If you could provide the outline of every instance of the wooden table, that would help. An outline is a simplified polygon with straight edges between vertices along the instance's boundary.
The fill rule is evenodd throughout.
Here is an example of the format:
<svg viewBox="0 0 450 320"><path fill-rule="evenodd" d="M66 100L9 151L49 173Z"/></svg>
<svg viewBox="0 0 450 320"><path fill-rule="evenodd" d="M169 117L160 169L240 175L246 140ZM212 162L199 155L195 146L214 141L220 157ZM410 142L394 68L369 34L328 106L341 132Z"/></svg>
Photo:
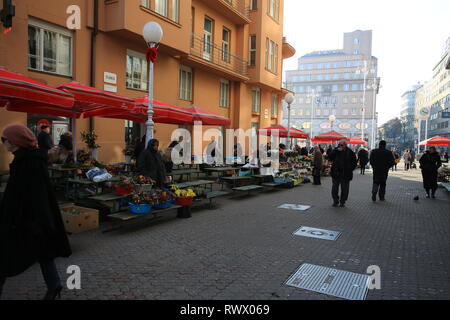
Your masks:
<svg viewBox="0 0 450 320"><path fill-rule="evenodd" d="M125 223L132 221L141 220L146 219L144 220L150 221L161 218L160 216L157 216L157 214L181 208L183 206L174 205L170 207L165 209L152 209L151 213L143 214L134 214L128 211L124 211L117 213L108 215L108 218L114 219L113 220L110 228L103 230L102 233L105 233L122 228Z"/></svg>
<svg viewBox="0 0 450 320"><path fill-rule="evenodd" d="M180 181L184 180L183 179L183 176L186 175L188 176L188 180L191 180L192 178L192 174L197 174L197 179L199 175L203 171L192 169L174 169L176 170L172 170L172 172L167 174L168 176L172 176L173 177L176 175L180 175L181 177Z"/></svg>
<svg viewBox="0 0 450 320"><path fill-rule="evenodd" d="M176 184L172 184L177 186L181 189L189 188L194 187L205 186L205 189L208 185L209 186L211 191L212 191L212 186L214 183L214 181L206 180L199 180L195 181L189 181L184 183Z"/></svg>
<svg viewBox="0 0 450 320"><path fill-rule="evenodd" d="M223 181L228 182L232 184L232 187L230 188L235 188L236 186L236 182L241 181L249 181L253 180L253 178L248 176L236 176L232 177L221 177L220 180ZM222 187L223 189L223 186Z"/></svg>
<svg viewBox="0 0 450 320"><path fill-rule="evenodd" d="M95 189L95 195L98 195L102 192L99 192L104 183L109 182L119 182L121 178L117 177L114 177L106 181L96 182L86 179L69 179L67 180L66 195L67 196L70 186L70 185L74 185L74 191L75 189L74 196L75 200L78 200L78 186L93 186Z"/></svg>
<svg viewBox="0 0 450 320"><path fill-rule="evenodd" d="M225 173L231 171L239 171L240 169L241 168L233 167L212 167L210 168L204 168L204 171L211 172L216 172L219 174L219 178L220 178L224 177Z"/></svg>

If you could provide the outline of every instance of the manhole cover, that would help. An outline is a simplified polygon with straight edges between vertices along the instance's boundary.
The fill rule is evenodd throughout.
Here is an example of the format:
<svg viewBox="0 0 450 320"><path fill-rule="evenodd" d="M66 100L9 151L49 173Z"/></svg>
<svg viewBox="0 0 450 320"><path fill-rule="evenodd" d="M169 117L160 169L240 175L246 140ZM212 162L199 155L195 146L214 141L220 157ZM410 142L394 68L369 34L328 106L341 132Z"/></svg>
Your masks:
<svg viewBox="0 0 450 320"><path fill-rule="evenodd" d="M308 264L304 264L286 281L286 285L295 287L301 289L312 291L349 300L365 300L368 290L368 286L370 279L368 275L354 273L330 268Z"/></svg>
<svg viewBox="0 0 450 320"><path fill-rule="evenodd" d="M309 237L327 240L330 240L335 241L340 236L341 232L320 229L308 227L300 227L297 231L293 233L294 235L299 236Z"/></svg>
<svg viewBox="0 0 450 320"><path fill-rule="evenodd" d="M300 211L305 211L311 208L312 207L307 205L289 204L284 204L282 205L277 208L284 209Z"/></svg>

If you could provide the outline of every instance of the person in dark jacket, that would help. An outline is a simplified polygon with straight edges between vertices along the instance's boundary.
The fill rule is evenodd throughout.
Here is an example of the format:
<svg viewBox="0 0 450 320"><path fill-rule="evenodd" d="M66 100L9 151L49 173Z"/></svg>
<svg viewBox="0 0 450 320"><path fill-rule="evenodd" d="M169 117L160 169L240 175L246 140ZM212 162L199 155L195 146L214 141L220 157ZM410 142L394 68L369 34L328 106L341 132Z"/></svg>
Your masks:
<svg viewBox="0 0 450 320"><path fill-rule="evenodd" d="M340 204L340 207L345 207L345 203L348 198L350 182L353 178L353 172L357 165L357 161L355 153L347 147L347 142L343 140L339 142L338 147L333 150L330 154L329 159L332 163L331 173L332 179L332 188L333 206L336 207ZM341 195L339 198L339 186L341 186Z"/></svg>
<svg viewBox="0 0 450 320"><path fill-rule="evenodd" d="M313 172L313 185L321 185L321 181L320 180L321 174L323 167L323 154L318 146L315 146L314 148L313 167L314 165Z"/></svg>
<svg viewBox="0 0 450 320"><path fill-rule="evenodd" d="M358 157L358 162L360 166L360 174L364 175L365 173L365 168L366 166L369 161L369 155L368 151L364 148L361 147L357 155Z"/></svg>
<svg viewBox="0 0 450 320"><path fill-rule="evenodd" d="M138 160L140 155L145 149L146 139L146 135L144 135L141 140L136 142L134 150L134 157L136 160L136 161Z"/></svg>
<svg viewBox="0 0 450 320"><path fill-rule="evenodd" d="M375 201L378 193L380 201L385 201L386 183L388 176L389 171L391 167L395 165L395 160L393 155L391 151L386 150L386 141L382 140L379 144L379 148L372 151L370 155L370 163L373 169L373 177L372 200Z"/></svg>
<svg viewBox="0 0 450 320"><path fill-rule="evenodd" d="M435 193L437 189L437 184L438 168L442 165L440 157L437 152L435 147L430 147L422 156L420 159L420 169L422 170L423 182L424 189L426 190L427 198L430 198L430 190L432 191L431 197L435 199Z"/></svg>
<svg viewBox="0 0 450 320"><path fill-rule="evenodd" d="M53 148L53 143L50 134L50 127L46 125L42 125L41 127L41 131L38 136L38 141L39 149L46 155L48 155L48 151Z"/></svg>
<svg viewBox="0 0 450 320"><path fill-rule="evenodd" d="M60 160L64 163L73 162L73 157L72 153L73 149L72 135L70 132L66 132L61 135L60 140L58 145L60 150L59 152L59 156Z"/></svg>
<svg viewBox="0 0 450 320"><path fill-rule="evenodd" d="M165 166L162 157L158 151L159 145L159 141L155 139L151 139L148 143L147 148L141 153L137 162L138 169L141 174L150 178L154 180L157 187L163 187L167 180L167 176Z"/></svg>
<svg viewBox="0 0 450 320"><path fill-rule="evenodd" d="M301 156L308 156L308 151L306 147L302 147L300 153Z"/></svg>
<svg viewBox="0 0 450 320"><path fill-rule="evenodd" d="M33 133L26 127L22 125L13 125L5 128L1 139L8 150L14 154L14 158L10 166L10 177L2 200L0 204L0 295L6 278L21 274L38 261L48 289L44 299L50 300L60 296L62 288L61 281L53 259L60 257L68 257L72 254L57 201L52 188L47 167L47 158L37 147L37 140Z"/></svg>

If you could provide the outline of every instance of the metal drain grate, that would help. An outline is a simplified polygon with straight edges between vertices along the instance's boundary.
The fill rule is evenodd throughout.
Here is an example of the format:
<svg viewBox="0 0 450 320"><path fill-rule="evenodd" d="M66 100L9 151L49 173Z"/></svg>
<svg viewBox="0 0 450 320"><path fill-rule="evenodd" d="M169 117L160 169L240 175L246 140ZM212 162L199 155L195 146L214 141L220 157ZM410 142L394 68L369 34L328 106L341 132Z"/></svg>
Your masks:
<svg viewBox="0 0 450 320"><path fill-rule="evenodd" d="M354 273L325 267L308 264L304 264L287 280L286 285L315 292L350 300L365 300L368 290L368 286L370 279L368 275Z"/></svg>
<svg viewBox="0 0 450 320"><path fill-rule="evenodd" d="M300 227L297 231L293 233L294 235L299 236L309 237L327 240L335 241L341 234L341 232L340 232L329 230L320 229L308 227Z"/></svg>
<svg viewBox="0 0 450 320"><path fill-rule="evenodd" d="M306 205L288 204L284 204L282 205L277 208L283 209L294 210L301 211L305 211L311 208L311 206Z"/></svg>

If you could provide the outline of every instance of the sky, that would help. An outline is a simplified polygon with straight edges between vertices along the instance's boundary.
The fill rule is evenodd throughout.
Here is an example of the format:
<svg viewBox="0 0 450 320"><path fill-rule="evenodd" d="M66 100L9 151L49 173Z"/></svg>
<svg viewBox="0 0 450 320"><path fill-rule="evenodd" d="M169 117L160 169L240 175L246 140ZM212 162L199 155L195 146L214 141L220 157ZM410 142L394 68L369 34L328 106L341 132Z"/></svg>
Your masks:
<svg viewBox="0 0 450 320"><path fill-rule="evenodd" d="M378 75L381 79L381 88L377 100L377 110L379 114L379 126L400 114L402 94L409 89L412 85L430 80L432 76L432 69L441 59L445 42L450 35L450 0L307 0L285 0L284 19L284 34L289 42L296 50L296 55L291 58L284 60L284 70L297 70L297 59L310 52L320 50L343 49L343 33L358 30L372 30L372 55L378 58Z"/></svg>

